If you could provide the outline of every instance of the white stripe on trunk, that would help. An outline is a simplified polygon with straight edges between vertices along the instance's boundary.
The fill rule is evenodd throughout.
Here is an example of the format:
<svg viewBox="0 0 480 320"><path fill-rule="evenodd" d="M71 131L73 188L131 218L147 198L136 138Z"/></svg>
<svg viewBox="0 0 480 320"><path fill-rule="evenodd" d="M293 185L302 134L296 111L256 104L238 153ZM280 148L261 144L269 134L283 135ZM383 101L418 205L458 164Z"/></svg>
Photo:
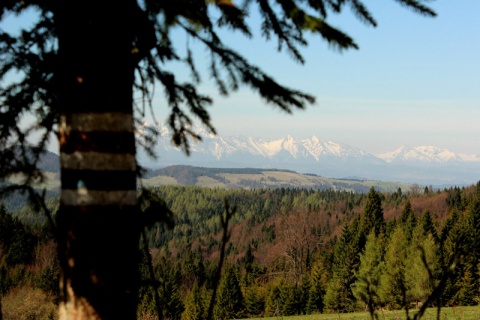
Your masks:
<svg viewBox="0 0 480 320"><path fill-rule="evenodd" d="M133 119L133 115L131 114L116 112L110 112L108 113L87 113L73 114L69 116L70 118L69 125L67 125L67 118L64 114L60 118L60 130L71 131L77 131L86 132L99 131L122 132L134 132Z"/></svg>
<svg viewBox="0 0 480 320"><path fill-rule="evenodd" d="M109 191L89 190L84 188L80 188L75 190L67 189L62 190L61 199L62 204L70 206L79 206L83 205L88 206L95 205L99 205L103 206L108 205L114 205L120 207L124 205L133 206L137 204L137 194L136 190Z"/></svg>
<svg viewBox="0 0 480 320"><path fill-rule="evenodd" d="M135 154L117 154L93 152L83 152L77 151L73 153L61 153L61 167L64 169L89 170L116 170L135 171L136 167Z"/></svg>

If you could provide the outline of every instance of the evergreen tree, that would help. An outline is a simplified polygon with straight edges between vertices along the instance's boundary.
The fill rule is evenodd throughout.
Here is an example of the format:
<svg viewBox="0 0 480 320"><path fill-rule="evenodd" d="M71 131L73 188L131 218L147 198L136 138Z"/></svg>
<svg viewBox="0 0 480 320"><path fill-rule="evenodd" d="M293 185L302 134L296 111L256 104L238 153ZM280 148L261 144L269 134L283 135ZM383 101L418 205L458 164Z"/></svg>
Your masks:
<svg viewBox="0 0 480 320"><path fill-rule="evenodd" d="M421 226L415 230L415 234L407 250L407 253L405 265L405 282L408 292L407 297L410 302L423 302L433 291L437 284L437 274L439 267L439 262L438 251L433 237L431 233L424 235L423 231Z"/></svg>
<svg viewBox="0 0 480 320"><path fill-rule="evenodd" d="M468 229L469 239L471 250L469 250L473 256L473 262L476 266L480 261L480 194L474 197L471 202L468 209Z"/></svg>
<svg viewBox="0 0 480 320"><path fill-rule="evenodd" d="M339 243L336 246L333 267L333 274L331 279L328 284L325 295L325 309L335 312L352 312L355 308L355 300L351 288L355 281L355 273L358 267L359 259L359 247L355 240L353 231L358 230L358 219L357 222L352 224L350 227L344 227Z"/></svg>
<svg viewBox="0 0 480 320"><path fill-rule="evenodd" d="M473 272L472 264L466 263L461 266L461 272L456 280L454 285L455 289L455 293L449 302L453 305L471 306L478 304L478 283L475 283L475 275Z"/></svg>
<svg viewBox="0 0 480 320"><path fill-rule="evenodd" d="M167 319L176 320L180 319L181 315L183 311L184 307L180 294L177 282L176 270L172 268L169 270L165 270L160 277L164 279L161 288L161 302L163 306L163 311Z"/></svg>
<svg viewBox="0 0 480 320"><path fill-rule="evenodd" d="M372 231L367 238L366 246L364 251L360 256L360 264L358 272L356 274L356 281L352 288L353 293L357 299L366 305L372 317L375 311L375 310L380 304L379 292L380 290L380 279L383 272L384 265L383 260L383 253L384 245L382 239L382 234L378 239L375 235L373 231Z"/></svg>
<svg viewBox="0 0 480 320"><path fill-rule="evenodd" d="M326 290L328 283L329 273L321 260L318 260L312 268L310 281L311 285L310 287L309 298L307 306L307 313L318 312L323 312L325 303L324 302L324 298Z"/></svg>
<svg viewBox="0 0 480 320"><path fill-rule="evenodd" d="M265 299L262 293L260 288L257 286L252 286L247 288L245 293L244 302L246 312L249 317L257 317L262 314L265 308Z"/></svg>
<svg viewBox="0 0 480 320"><path fill-rule="evenodd" d="M281 316L289 316L299 314L299 296L300 296L298 288L296 285L290 285L285 282L287 281L282 281L280 288L280 294Z"/></svg>
<svg viewBox="0 0 480 320"><path fill-rule="evenodd" d="M409 200L408 200L402 213L400 217L400 223L402 224L407 237L407 240L410 241L412 237L413 231L416 225L416 218L413 209Z"/></svg>
<svg viewBox="0 0 480 320"><path fill-rule="evenodd" d="M204 315L205 311L205 307L202 300L201 291L196 282L190 291L186 295L184 304L185 308L181 316L181 320L206 320Z"/></svg>
<svg viewBox="0 0 480 320"><path fill-rule="evenodd" d="M386 249L384 261L384 268L380 280L380 289L379 291L381 299L389 308L396 309L402 308L405 304L406 290L407 290L405 282L405 268L407 245L407 237L401 225L399 225L394 231L389 240Z"/></svg>
<svg viewBox="0 0 480 320"><path fill-rule="evenodd" d="M471 254L472 254L471 261L471 267L473 280L475 284L474 289L477 299L476 298L477 303L480 303L480 181L477 185L476 193L469 207L469 218L471 249L472 247Z"/></svg>
<svg viewBox="0 0 480 320"><path fill-rule="evenodd" d="M480 282L477 270L480 260L480 250L479 246L480 240L480 231L477 229L480 225L480 200L476 194L469 203L467 212L465 216L461 216L458 222L452 227L444 244L445 257L450 259L457 257L456 266L454 270L452 280L447 292L451 304L472 305L478 303L479 284Z"/></svg>
<svg viewBox="0 0 480 320"><path fill-rule="evenodd" d="M381 204L381 199L379 193L378 194L372 186L368 195L366 203L364 208L364 212L361 219L361 227L362 231L366 237L371 231L375 231L374 232L377 237L380 233L384 233L386 224L383 214L383 210Z"/></svg>
<svg viewBox="0 0 480 320"><path fill-rule="evenodd" d="M438 237L438 233L433 221L429 210L425 210L421 218L420 225L421 225L423 230L423 233L426 237L426 235L431 234L431 235L437 244L439 240Z"/></svg>
<svg viewBox="0 0 480 320"><path fill-rule="evenodd" d="M283 316L284 301L285 295L282 291L284 291L283 287L285 282L281 280L276 283L269 286L267 293L265 307L265 316L270 317L279 317Z"/></svg>
<svg viewBox="0 0 480 320"><path fill-rule="evenodd" d="M456 209L454 209L452 215L446 220L441 232L440 245L441 269L449 273L448 280L443 291L442 300L449 304L459 304L453 299L458 289L458 282L462 278L463 262L462 256L468 256L469 247L467 233L468 228L465 225L465 221L462 214L461 216Z"/></svg>
<svg viewBox="0 0 480 320"><path fill-rule="evenodd" d="M220 282L215 307L214 315L215 319L222 320L226 319L239 318L243 311L243 297L240 286L237 274L234 268L230 266L227 266Z"/></svg>
<svg viewBox="0 0 480 320"><path fill-rule="evenodd" d="M302 275L302 280L300 284L296 286L296 290L297 310L297 314L307 314L308 312L309 295L310 295L312 284L310 280L310 276L306 274Z"/></svg>
<svg viewBox="0 0 480 320"><path fill-rule="evenodd" d="M246 286L249 286L254 281L256 274L255 276L254 267L254 256L252 250L251 244L249 243L243 259L245 271L244 282Z"/></svg>

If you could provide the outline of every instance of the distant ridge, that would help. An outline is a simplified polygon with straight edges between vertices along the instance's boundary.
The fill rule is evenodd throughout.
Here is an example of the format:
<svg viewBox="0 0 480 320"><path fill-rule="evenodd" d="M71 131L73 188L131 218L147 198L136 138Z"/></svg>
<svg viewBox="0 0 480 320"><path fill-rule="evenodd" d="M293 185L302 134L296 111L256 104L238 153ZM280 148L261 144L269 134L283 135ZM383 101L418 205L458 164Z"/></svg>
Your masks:
<svg viewBox="0 0 480 320"><path fill-rule="evenodd" d="M242 168L210 168L181 165L177 165L155 170L148 171L141 183L146 186L174 185L189 186L217 187L229 189L262 189L295 188L317 190L341 190L364 193L368 193L371 187L375 187L376 190L382 192L392 192L397 191L399 187L406 192L418 187L411 184L359 179L338 179L328 178L312 174L300 174L293 171L270 169Z"/></svg>

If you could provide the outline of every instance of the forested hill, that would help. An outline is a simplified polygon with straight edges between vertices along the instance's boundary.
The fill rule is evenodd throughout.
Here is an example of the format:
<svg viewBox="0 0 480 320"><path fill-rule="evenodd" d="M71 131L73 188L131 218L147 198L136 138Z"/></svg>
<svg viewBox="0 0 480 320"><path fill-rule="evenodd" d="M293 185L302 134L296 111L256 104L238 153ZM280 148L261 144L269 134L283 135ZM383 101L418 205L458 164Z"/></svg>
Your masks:
<svg viewBox="0 0 480 320"><path fill-rule="evenodd" d="M218 187L228 189L293 188L301 188L317 190L343 190L363 193L367 193L372 186L377 190L383 192L392 192L400 188L406 191L419 187L417 185L402 183L388 182L357 179L338 179L328 178L312 174L300 174L293 171L272 169L242 168L209 168L178 165L155 170L146 171L142 183L146 186L175 185L190 185L210 187Z"/></svg>
<svg viewBox="0 0 480 320"><path fill-rule="evenodd" d="M418 185L396 182L390 182L371 180L365 180L360 178L344 179L327 178L313 174L300 174L294 171L274 169L240 168L211 168L177 165L155 170L144 170L139 186L153 187L169 185L176 186L196 186L213 188L236 189L244 189L248 190L257 189L295 188L317 190L342 190L360 193L367 193L372 186L379 192L393 192L400 188L406 192L410 191L417 192L424 189ZM58 169L58 156L52 153L47 153L42 157L41 168L44 172L43 181L38 183L34 186L42 193L45 188L47 198L58 196L60 183ZM7 209L14 211L20 209L26 201L26 197L17 192L9 196L4 196L2 200ZM15 175L2 184L21 184L24 178L20 175Z"/></svg>
<svg viewBox="0 0 480 320"><path fill-rule="evenodd" d="M363 193L367 193L371 187L381 192L393 192L399 188L405 191L417 191L422 190L419 185L394 182L390 182L356 179L338 179L328 178L312 174L300 174L293 171L272 169L240 168L209 168L181 165L177 165L155 170L145 170L139 182L139 186L153 187L170 185L175 186L194 186L229 189L244 189L248 190L257 189L295 188L317 190L342 190ZM44 172L43 181L38 183L34 186L41 194L45 188L47 198L58 196L60 183L58 169L58 156L52 153L46 153L42 159L41 168ZM26 195L16 192L7 196L3 196L2 200L7 209L13 211L20 209L27 202ZM0 184L20 184L25 179L20 175L14 175L6 182L0 182Z"/></svg>
<svg viewBox="0 0 480 320"><path fill-rule="evenodd" d="M400 188L394 192L378 192L372 187L368 193L327 190L287 189L228 190L217 188L185 187L155 187L154 192L160 195L175 214L175 226L172 230L157 224L147 232L155 267L170 292L164 291L166 297L183 295L183 299L168 302L183 308L182 319L193 319L190 313L202 310L205 297L210 294L222 243L220 217L224 212L224 199L237 210L230 223L231 235L226 247L226 266L220 282L218 307L231 312L229 318L253 316L279 316L320 312L336 313L363 310L368 304L372 312L381 308L398 310L431 299L424 305L476 305L480 299L480 236L480 183L467 188L453 188L437 191L426 188L419 193L403 192Z"/></svg>
<svg viewBox="0 0 480 320"><path fill-rule="evenodd" d="M156 276L162 284L159 289L165 319L197 319L191 313L205 312L216 279L216 270L221 252L223 231L221 217L225 212L225 200L236 212L229 221L230 236L225 248L226 261L218 289L217 312L231 312L229 318L265 315L272 316L322 312L344 312L364 309L367 302L375 309L400 309L425 300L435 291L437 296L428 305L456 306L477 304L480 299L480 235L480 183L474 186L436 191L429 189L404 191L400 188L393 192L378 192L372 187L367 194L344 191L282 188L246 190L189 186L163 186L150 189L152 193L158 195L173 212L174 228L169 228L160 222L146 229L148 249ZM26 206L21 210L10 212L0 208L0 244L4 254L0 264L0 287L3 300L15 305L19 290L24 290L26 294L39 294L42 299L29 299L31 303L49 303L51 309L57 289L55 281L59 267L51 257L55 249L53 237L46 236L45 218ZM150 286L144 286L139 295L139 319L148 319L156 311ZM141 267L145 283L151 281L146 255ZM55 203L50 201L49 205L54 211Z"/></svg>

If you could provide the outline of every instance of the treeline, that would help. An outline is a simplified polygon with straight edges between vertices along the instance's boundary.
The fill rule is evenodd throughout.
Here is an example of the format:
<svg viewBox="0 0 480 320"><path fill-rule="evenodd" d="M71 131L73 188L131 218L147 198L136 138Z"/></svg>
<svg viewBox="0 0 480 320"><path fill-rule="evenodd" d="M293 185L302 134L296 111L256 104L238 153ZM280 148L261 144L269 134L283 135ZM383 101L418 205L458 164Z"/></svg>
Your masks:
<svg viewBox="0 0 480 320"><path fill-rule="evenodd" d="M159 169L153 170L145 170L142 176L144 178L149 178L157 176L166 176L175 178L181 185L195 185L200 177L205 176L221 181L225 180L222 176L222 174L261 174L264 172L274 172L279 171L292 173L295 171L285 170L269 169L247 168L215 168L197 167L185 165L175 165Z"/></svg>
<svg viewBox="0 0 480 320"><path fill-rule="evenodd" d="M217 292L213 313L214 319L221 319L257 316L278 316L324 312L344 312L369 309L372 313L381 308L409 309L427 301L427 306L474 305L480 302L480 183L474 186L437 191L426 188L420 194L398 190L391 193L380 193L372 188L365 194L342 191L293 189L232 190L173 186L154 188L149 191L159 196L174 213L174 228L158 223L146 230L148 253L140 263L143 284L139 296L139 318L148 318L160 311L165 319L206 319L214 288ZM0 280L3 311L20 299L19 294L42 294L42 305L54 305L58 290L58 266L55 260L55 244L48 232L46 219L28 207L10 213L2 206L0 225ZM223 232L221 220L225 210L225 200L235 213L230 220L230 236L225 248L226 259L220 279L217 274ZM49 204L53 211L56 204L52 200ZM152 269L156 279L150 278Z"/></svg>

